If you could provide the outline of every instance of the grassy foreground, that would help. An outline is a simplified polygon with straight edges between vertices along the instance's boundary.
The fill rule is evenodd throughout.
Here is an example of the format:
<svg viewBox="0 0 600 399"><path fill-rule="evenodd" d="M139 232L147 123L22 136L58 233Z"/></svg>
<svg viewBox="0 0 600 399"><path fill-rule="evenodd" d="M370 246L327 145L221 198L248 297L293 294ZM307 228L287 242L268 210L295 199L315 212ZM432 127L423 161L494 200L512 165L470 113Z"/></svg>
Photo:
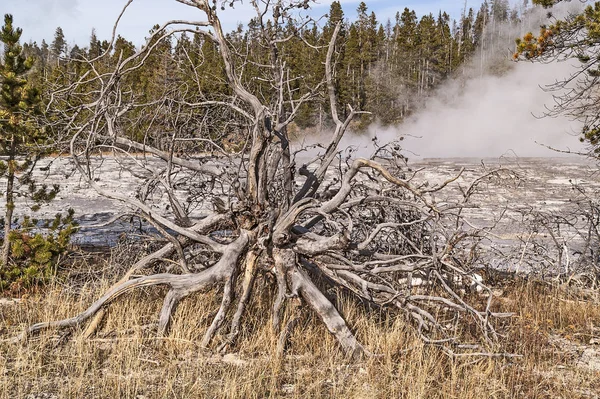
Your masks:
<svg viewBox="0 0 600 399"><path fill-rule="evenodd" d="M517 313L503 328L506 333L503 350L523 356L516 358L449 357L437 348L423 345L401 319L389 320L378 314L367 314L349 301L341 303L344 314L368 349L379 355L362 361L346 360L327 330L307 312L292 333L286 357L276 357L277 340L269 323L259 317L271 303L265 298L256 299L245 322L245 330L233 354L223 356L198 345L219 304L219 294L210 292L187 299L179 306L169 336L158 339L153 329L161 303L161 293L150 291L128 295L111 306L98 333L89 339L83 339L81 330L70 334L48 331L24 344L0 343L0 399L27 398L218 398L311 397L356 398L600 398L600 302L595 294L575 295L560 288L528 282L514 282L505 287L496 305L497 310ZM111 278L105 277L84 284L56 283L39 292L24 296L20 303L0 304L0 339L12 336L31 323L70 316L81 311L107 287Z"/></svg>

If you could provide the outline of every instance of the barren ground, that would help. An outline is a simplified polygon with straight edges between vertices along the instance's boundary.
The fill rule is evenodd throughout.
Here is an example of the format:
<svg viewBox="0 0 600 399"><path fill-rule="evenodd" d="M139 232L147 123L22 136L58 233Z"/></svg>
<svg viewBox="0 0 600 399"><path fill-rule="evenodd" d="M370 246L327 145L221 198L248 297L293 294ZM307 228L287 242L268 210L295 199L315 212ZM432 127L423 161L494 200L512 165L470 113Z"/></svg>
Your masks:
<svg viewBox="0 0 600 399"><path fill-rule="evenodd" d="M410 177L413 171L424 169L413 178L417 182L435 184L455 175L464 167L463 175L451 186L450 199L462 198L462 193L473 181L487 172L500 168L506 168L515 172L519 178L502 185L488 183L481 192L472 198L475 208L466 210L472 222L481 227L488 225L508 208L512 211L508 216L518 217L512 212L516 209L534 209L552 212L568 211L572 205L572 201L582 196L575 190L576 185L591 193L600 189L600 177L597 166L584 158L523 158L508 157L498 159L454 158L410 161L405 176ZM83 227L99 224L111 219L115 215L130 211L121 204L101 197L74 173L74 168L66 157L49 160L44 160L41 165L49 170L36 172L37 180L49 185L60 184L61 190L56 200L43 206L36 214L28 210L26 201L22 199L16 206L20 214L28 213L39 219L49 219L59 212L64 212L69 208L75 209L76 218ZM105 157L96 172L98 184L133 196L140 180L128 173L120 171L114 157ZM119 235L130 230L132 226L126 221L104 228L83 228L74 238L75 243L102 245L114 245ZM511 240L519 232L511 218L505 218L507 224L499 230L499 234L504 234L509 243L496 242L500 244L510 244ZM192 210L192 217L202 217L206 212L207 203ZM185 187L178 194L186 196ZM444 202L445 197L436 199Z"/></svg>

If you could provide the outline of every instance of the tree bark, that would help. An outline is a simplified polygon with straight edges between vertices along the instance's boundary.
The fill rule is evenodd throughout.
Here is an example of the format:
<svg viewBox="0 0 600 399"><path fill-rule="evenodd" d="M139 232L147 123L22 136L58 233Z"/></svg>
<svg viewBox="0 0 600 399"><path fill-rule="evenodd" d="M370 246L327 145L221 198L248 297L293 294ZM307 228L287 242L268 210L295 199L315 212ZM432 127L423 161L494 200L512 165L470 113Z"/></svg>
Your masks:
<svg viewBox="0 0 600 399"><path fill-rule="evenodd" d="M14 203L14 180L15 176L14 141L14 136L11 145L11 153L8 162L7 178L6 197L6 205L4 233L4 239L2 248L0 268L8 268L11 244L9 237L12 227L12 222L15 204Z"/></svg>

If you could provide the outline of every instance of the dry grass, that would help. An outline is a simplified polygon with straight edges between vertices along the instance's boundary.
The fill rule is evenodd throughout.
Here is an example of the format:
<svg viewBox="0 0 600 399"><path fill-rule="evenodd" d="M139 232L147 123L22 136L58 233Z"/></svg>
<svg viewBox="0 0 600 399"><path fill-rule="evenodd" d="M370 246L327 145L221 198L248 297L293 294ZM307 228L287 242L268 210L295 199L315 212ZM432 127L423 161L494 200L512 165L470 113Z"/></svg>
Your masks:
<svg viewBox="0 0 600 399"><path fill-rule="evenodd" d="M580 365L580 346L599 334L600 308L598 301L583 301L557 289L533 283L515 283L508 287L496 307L504 311L513 311L518 314L506 324L505 350L524 355L518 359L486 358L450 358L436 348L423 345L401 319L391 320L376 314L367 314L348 300L341 304L345 315L369 350L380 355L361 361L348 361L339 351L335 341L310 313L306 312L290 338L290 347L284 359L274 357L277 341L268 322L261 317L271 305L267 295L255 300L246 320L242 338L233 355L223 357L198 345L219 302L218 292L211 292L187 299L178 308L169 337L158 339L152 330L161 304L162 293L154 290L126 296L110 307L100 333L90 340L82 340L80 330L66 336L51 330L25 344L0 343L0 399L29 398L252 398L277 397L301 398L316 397L371 398L594 398L600 391L600 373ZM69 316L80 311L108 285L106 281L101 284L88 285L75 292L57 284L30 296L18 305L0 306L0 336L5 339L30 323Z"/></svg>

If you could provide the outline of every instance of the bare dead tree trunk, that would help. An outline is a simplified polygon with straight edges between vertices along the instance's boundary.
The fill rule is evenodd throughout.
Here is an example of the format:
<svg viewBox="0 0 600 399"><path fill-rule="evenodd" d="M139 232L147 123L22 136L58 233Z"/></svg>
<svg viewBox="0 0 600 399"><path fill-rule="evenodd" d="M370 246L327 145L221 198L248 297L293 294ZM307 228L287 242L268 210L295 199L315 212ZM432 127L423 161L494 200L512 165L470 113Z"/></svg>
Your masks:
<svg viewBox="0 0 600 399"><path fill-rule="evenodd" d="M138 261L124 277L82 313L66 320L33 324L22 337L46 328L63 328L81 325L126 292L143 287L168 286L158 321L158 334L166 334L177 304L192 293L215 286L223 287L222 301L201 342L209 347L219 333L226 337L220 349L234 345L258 280L270 275L276 282L271 318L275 331L281 331L281 314L291 298L296 298L319 318L349 356L368 354L335 304L326 296L317 280L344 291L362 301L406 318L427 342L458 348L460 324L473 319L482 339L469 349L494 346L497 338L492 322L491 301L480 311L468 303L459 288L464 281L473 282L474 249L482 231L468 227L460 213L464 203L436 202L436 196L461 175L430 186L416 184L408 171L398 142L377 147L370 158L343 158L340 143L354 117L364 112L351 108L347 118L341 120L333 76L336 42L341 24L336 27L327 49L322 81L316 85L301 85L303 92L291 87L296 80L280 57L279 46L291 39L276 29L268 29L265 16L272 12L271 26L283 26L303 1L263 2L251 0L261 32L260 45L270 51L269 65L253 60L250 54L240 54L223 32L218 12L210 0L180 0L205 18L200 21L168 21L153 32L145 47L131 57L121 58L108 73L94 68L77 83L60 94L92 99L65 116L72 131L70 151L79 174L102 196L121 202L157 228L168 240L164 247ZM175 86L152 101L140 102L126 82L128 76L146 67L146 62L160 42L181 31L193 31L216 45L231 97L215 98L209 93L191 91L187 85ZM300 158L288 136L287 126L293 122L302 105L318 97L326 86L334 129L322 150L310 160ZM104 155L109 150L121 173L140 182L134 193L105 190L95 179L103 173ZM252 91L245 72L250 64L261 70L270 86L270 102ZM202 155L221 149L232 128L247 132L239 154ZM180 265L183 274L161 273L132 279L133 273L151 265L159 267L165 258ZM128 130L141 132L144 138L135 141ZM167 141L170 153L156 143ZM476 281L489 295L492 291ZM151 114L153 123L143 123ZM155 123L162 118L173 123Z"/></svg>

